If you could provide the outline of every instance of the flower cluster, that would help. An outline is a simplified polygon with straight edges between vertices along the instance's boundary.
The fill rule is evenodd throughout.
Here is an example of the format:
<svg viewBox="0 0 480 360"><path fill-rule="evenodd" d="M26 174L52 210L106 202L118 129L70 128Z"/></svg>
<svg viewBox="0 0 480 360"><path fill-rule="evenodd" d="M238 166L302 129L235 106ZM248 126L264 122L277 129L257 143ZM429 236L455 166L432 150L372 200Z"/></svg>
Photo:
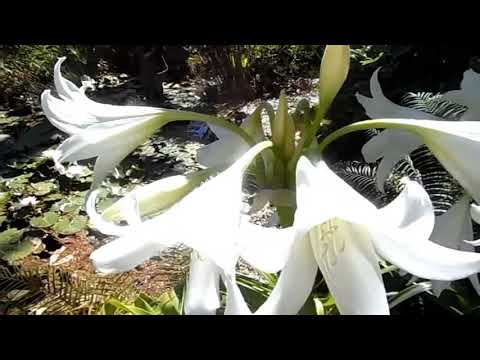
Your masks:
<svg viewBox="0 0 480 360"><path fill-rule="evenodd" d="M444 97L469 108L460 121L449 121L392 103L383 94L378 81L378 69L373 75L371 82L372 98L356 95L369 117L374 119L350 125L334 132L318 145L315 135L322 124L325 114L347 77L350 55L348 46L327 46L321 65L319 85L319 104L312 106L306 101L300 102L294 112L289 113L285 93L281 94L277 112L267 103L261 104L239 128L226 120L206 115L148 107L104 105L93 101L79 88L62 76L60 69L63 58L55 65L56 97L49 90L42 93L42 108L52 124L70 135L52 155L60 171L63 163L96 157L94 179L86 206L92 225L103 233L119 237L93 252L91 258L96 269L103 273L116 273L130 270L170 247L183 244L193 249L184 303L185 314L216 314L221 306L220 283L226 287L225 314L297 314L311 293L319 270L341 314L389 314L389 306L379 263L385 261L419 278L433 280L437 294L451 281L470 277L476 289L480 290L476 275L480 270L480 255L472 251L474 244L470 219L480 220L480 208L470 201L480 202L480 172L475 165L475 157L480 148L480 122L473 121L480 115L476 96L480 96L480 76L471 70L466 72L460 90L448 92ZM432 202L421 185L407 178L402 179L403 191L388 205L379 209L334 173L322 157L322 152L328 144L346 133L367 128L388 128L363 146L363 155L367 161L381 160L376 179L380 190L395 163L424 143L465 189L466 195L442 216L435 218ZM98 188L107 175L131 152L165 124L179 120L205 121L219 139L198 151L198 161L206 168L194 174L168 177L136 189L100 214L96 210ZM237 284L236 265L240 258L264 272L281 274L265 302L252 312ZM246 170L255 175L259 188L257 193L258 207L267 201L277 206L280 223L278 227L264 227L250 223L242 210L242 181ZM270 120L271 138L263 130L261 117L265 110ZM126 220L129 225L117 225L117 220Z"/></svg>

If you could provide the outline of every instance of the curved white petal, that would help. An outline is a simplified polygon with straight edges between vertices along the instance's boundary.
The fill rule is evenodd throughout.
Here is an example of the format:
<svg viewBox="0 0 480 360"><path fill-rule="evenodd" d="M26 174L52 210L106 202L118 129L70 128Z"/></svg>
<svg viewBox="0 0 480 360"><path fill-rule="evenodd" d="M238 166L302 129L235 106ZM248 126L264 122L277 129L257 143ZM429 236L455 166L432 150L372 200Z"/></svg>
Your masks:
<svg viewBox="0 0 480 360"><path fill-rule="evenodd" d="M393 264L419 277L435 280L443 280L450 281L464 278L476 273L480 270L480 254L463 251L454 250L420 238L405 238L401 237L401 233L389 234L371 228L372 238L377 253Z"/></svg>
<svg viewBox="0 0 480 360"><path fill-rule="evenodd" d="M295 221L294 225L296 229L298 237L306 235L311 228L328 220L337 217L354 223L363 224L369 224L373 219L377 217L377 210L374 205L367 200L331 170L328 167L323 160L314 166L307 158L301 157L297 163L296 176L297 210L295 216ZM303 235L298 235L300 231Z"/></svg>
<svg viewBox="0 0 480 360"><path fill-rule="evenodd" d="M97 188L106 176L129 154L137 147L148 139L148 137L157 129L159 122L154 118L150 119L134 119L130 122L120 125L110 125L96 124L82 130L66 140L57 148L58 158L58 162L70 162L97 157L94 172L94 181L91 188Z"/></svg>
<svg viewBox="0 0 480 360"><path fill-rule="evenodd" d="M59 95L63 98L74 100L77 94L80 93L79 88L71 82L63 77L61 73L61 67L62 63L66 60L66 57L60 57L56 63L54 67L54 81L55 87Z"/></svg>
<svg viewBox="0 0 480 360"><path fill-rule="evenodd" d="M224 168L234 162L244 154L250 147L246 142L237 136L235 138L218 140L214 142L204 146L197 151L197 161L203 166L211 168Z"/></svg>
<svg viewBox="0 0 480 360"><path fill-rule="evenodd" d="M222 278L224 282L227 291L226 304L224 315L251 315L252 313L244 299L242 294L236 282L236 277L232 274L222 274Z"/></svg>
<svg viewBox="0 0 480 360"><path fill-rule="evenodd" d="M102 216L95 210L96 200L98 196L99 190L94 190L87 196L86 205L86 211L89 218L90 222L96 229L105 234L109 235L113 235L120 236L124 234L126 230L125 226L120 226L110 222L105 221Z"/></svg>
<svg viewBox="0 0 480 360"><path fill-rule="evenodd" d="M441 120L441 118L421 111L398 105L394 103L385 97L381 88L378 78L378 74L381 68L378 68L373 74L370 81L370 89L372 98L369 98L357 93L356 95L357 99L365 109L367 115L372 119L381 118L397 118L420 119Z"/></svg>
<svg viewBox="0 0 480 360"><path fill-rule="evenodd" d="M473 231L470 216L469 217L470 200L470 196L464 196L456 202L447 212L436 218L434 230L430 238L430 240L440 245L453 249L460 250L463 242L463 240L473 240Z"/></svg>
<svg viewBox="0 0 480 360"><path fill-rule="evenodd" d="M405 178L401 180L405 185L403 191L390 203L378 211L378 217L371 222L370 226L375 227L378 223L380 217L382 227L394 229L397 228L401 230L402 236L406 238L414 237L416 239L428 239L432 233L435 223L434 209L428 194L421 185L414 181Z"/></svg>
<svg viewBox="0 0 480 360"><path fill-rule="evenodd" d="M337 220L335 223L338 227L330 238L325 239L325 233L320 225L310 231L309 237L316 259L327 285L335 299L336 306L342 315L389 315L389 308L386 293L376 255L367 230L362 226L354 225L344 221Z"/></svg>
<svg viewBox="0 0 480 360"><path fill-rule="evenodd" d="M313 287L318 267L314 257L310 243L307 238L296 239L293 245L289 258L277 281L276 285L268 298L255 313L255 315L296 315L302 307L308 298Z"/></svg>
<svg viewBox="0 0 480 360"><path fill-rule="evenodd" d="M184 306L186 315L215 315L216 311L220 306L220 300L219 287L220 275L219 270L214 263L205 258L203 258L195 251L193 251L191 256L189 276L186 285L185 304Z"/></svg>
<svg viewBox="0 0 480 360"><path fill-rule="evenodd" d="M386 129L368 141L362 148L362 154L367 162L373 162L381 158L382 158L376 173L376 179L377 187L383 191L385 183L394 167L397 163L423 144L423 140L417 135L409 131L394 129Z"/></svg>
<svg viewBox="0 0 480 360"><path fill-rule="evenodd" d="M231 131L220 126L209 124L210 129L215 133L219 140L204 146L197 151L197 161L202 165L208 167L214 167L223 168L233 163L245 153L251 147L239 135Z"/></svg>
<svg viewBox="0 0 480 360"><path fill-rule="evenodd" d="M443 97L458 104L468 107L468 110L462 116L460 120L465 121L480 120L480 106L479 102L480 98L480 75L471 69L464 72L462 81L460 86L461 90L450 91L444 94Z"/></svg>
<svg viewBox="0 0 480 360"><path fill-rule="evenodd" d="M142 221L140 212L139 207L139 203L135 194L136 193L130 193L130 194L126 196L127 200L124 204L122 210L124 217L130 226L131 225L137 225L141 223Z"/></svg>
<svg viewBox="0 0 480 360"><path fill-rule="evenodd" d="M80 89L70 81L64 78L61 73L61 66L66 57L61 57L54 66L54 81L57 92L62 99L68 104L68 108L71 108L70 114L74 119L76 115L75 111L81 109L83 113L87 113L95 118L99 122L118 119L145 116L154 116L163 111L163 109L143 106L122 106L98 103L88 98L81 89ZM60 120L69 122L68 118L63 118Z"/></svg>
<svg viewBox="0 0 480 360"><path fill-rule="evenodd" d="M90 257L97 271L108 274L118 273L128 271L141 264L153 256L161 252L165 247L146 238L142 232L139 232L133 236L126 236L113 241L101 247L93 252Z"/></svg>
<svg viewBox="0 0 480 360"><path fill-rule="evenodd" d="M251 265L259 270L264 272L275 273L281 270L286 265L290 250L294 240L294 233L292 228L281 229L264 227L250 223L247 219L242 219L238 233L240 240L240 256Z"/></svg>
<svg viewBox="0 0 480 360"><path fill-rule="evenodd" d="M464 196L456 202L447 212L436 218L434 229L430 237L430 240L445 247L458 250L465 250L462 247L463 240L468 240L473 238L472 225L468 215L469 203L470 198L468 196ZM436 296L440 296L441 292L450 287L450 281L433 281L433 291Z"/></svg>

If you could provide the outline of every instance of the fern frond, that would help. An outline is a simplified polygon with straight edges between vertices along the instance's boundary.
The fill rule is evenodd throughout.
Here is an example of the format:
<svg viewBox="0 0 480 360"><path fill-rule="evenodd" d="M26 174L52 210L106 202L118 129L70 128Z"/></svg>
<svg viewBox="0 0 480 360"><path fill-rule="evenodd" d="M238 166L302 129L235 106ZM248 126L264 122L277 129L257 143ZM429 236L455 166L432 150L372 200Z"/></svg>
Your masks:
<svg viewBox="0 0 480 360"><path fill-rule="evenodd" d="M378 207L383 206L387 203L388 199L387 195L381 192L376 185L375 179L377 168L377 164L373 163L367 163L355 161L341 161L336 163L332 166L332 170L346 182Z"/></svg>
<svg viewBox="0 0 480 360"><path fill-rule="evenodd" d="M92 274L73 273L53 267L27 269L17 266L2 266L0 268L0 303L7 309L14 309L26 314L32 313L53 314L80 314L88 312L98 307L111 297L127 298L131 295L130 291L133 287L124 274L115 276L102 277Z"/></svg>
<svg viewBox="0 0 480 360"><path fill-rule="evenodd" d="M402 105L434 115L445 119L446 120L458 120L462 114L466 111L466 107L452 102L442 97L441 95L428 92L419 92L417 93L409 92L402 98Z"/></svg>

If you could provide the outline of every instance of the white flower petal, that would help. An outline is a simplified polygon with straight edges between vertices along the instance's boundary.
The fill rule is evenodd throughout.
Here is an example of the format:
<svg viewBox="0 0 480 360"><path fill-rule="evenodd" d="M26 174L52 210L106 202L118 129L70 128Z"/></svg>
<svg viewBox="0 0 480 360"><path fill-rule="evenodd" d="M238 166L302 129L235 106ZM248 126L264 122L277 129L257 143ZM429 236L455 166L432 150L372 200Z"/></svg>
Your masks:
<svg viewBox="0 0 480 360"><path fill-rule="evenodd" d="M54 81L55 87L59 95L63 98L74 100L76 96L76 93L80 93L79 88L71 82L63 77L61 73L61 67L62 63L66 60L66 57L60 57L56 63L54 67Z"/></svg>
<svg viewBox="0 0 480 360"><path fill-rule="evenodd" d="M355 223L362 224L370 223L372 219L377 217L377 210L374 205L367 200L331 170L328 167L323 160L314 166L307 158L301 157L297 163L296 176L297 200L297 210L295 216L295 225L296 231L304 234L296 236L304 236L315 226L336 217ZM329 204L326 206L319 206L319 204Z"/></svg>
<svg viewBox="0 0 480 360"><path fill-rule="evenodd" d="M463 242L463 240L473 240L473 231L471 221L469 214L470 200L470 196L464 196L456 202L447 212L436 218L434 229L430 237L430 240L440 245L453 249L460 250Z"/></svg>
<svg viewBox="0 0 480 360"><path fill-rule="evenodd" d="M86 203L85 205L87 214L88 214L91 225L101 232L108 235L115 235L120 236L124 234L126 230L126 228L104 220L100 214L98 214L95 208L96 204L96 200L98 196L99 190L93 190L87 197Z"/></svg>
<svg viewBox="0 0 480 360"><path fill-rule="evenodd" d="M201 148L197 152L197 161L202 165L206 167L210 167L223 168L233 163L245 153L247 152L250 147L239 135L222 127L209 124L211 129L219 139Z"/></svg>
<svg viewBox="0 0 480 360"><path fill-rule="evenodd" d="M428 279L450 281L464 278L476 273L480 270L480 254L450 249L448 248L420 238L405 238L401 236L401 232L390 234L371 229L374 244L378 254L393 264L403 269L416 276Z"/></svg>
<svg viewBox="0 0 480 360"><path fill-rule="evenodd" d="M124 217L130 226L131 225L137 225L141 223L142 221L139 209L139 204L137 199L135 195L135 193L130 193L130 194L126 196L127 201L124 204L122 210Z"/></svg>
<svg viewBox="0 0 480 360"><path fill-rule="evenodd" d="M391 173L394 167L397 163L423 144L423 140L417 135L409 131L394 129L386 129L368 141L362 148L362 154L367 162L373 162L381 158L382 158L376 173L376 179L377 187L383 191L385 182Z"/></svg>
<svg viewBox="0 0 480 360"><path fill-rule="evenodd" d="M368 116L373 119L380 118L397 118L420 119L441 120L441 118L421 111L398 105L394 103L385 97L382 90L378 78L378 74L381 68L378 68L373 74L370 83L370 89L372 98L369 98L357 93L356 95L357 99L363 106Z"/></svg>
<svg viewBox="0 0 480 360"><path fill-rule="evenodd" d="M480 106L479 102L480 98L480 75L471 69L464 72L463 78L460 86L461 90L450 91L444 94L443 97L458 104L469 107L468 109L462 116L460 120L463 121L476 121L480 120Z"/></svg>
<svg viewBox="0 0 480 360"><path fill-rule="evenodd" d="M242 219L239 230L239 234L241 247L240 252L240 256L251 265L259 270L264 272L275 273L281 270L286 264L294 238L294 233L292 228L281 229L264 227L250 223L247 219Z"/></svg>
<svg viewBox="0 0 480 360"><path fill-rule="evenodd" d="M435 227L429 239L433 242L451 249L462 250L462 243L464 239L472 239L473 237L471 221L468 215L469 201L469 196L464 196L456 202L447 212L436 218ZM432 281L434 295L435 294L438 298L442 291L450 287L450 281Z"/></svg>
<svg viewBox="0 0 480 360"><path fill-rule="evenodd" d="M322 226L318 226L310 231L309 238L318 264L326 282L335 299L336 305L342 315L389 315L389 308L386 293L376 255L368 232L365 227L351 224L337 219L335 223L338 227L329 239L323 239L325 235ZM334 241L340 244L336 250L333 241Z"/></svg>
<svg viewBox="0 0 480 360"><path fill-rule="evenodd" d="M267 147L271 146L271 142L263 142L256 145L249 150L238 160L226 170L194 190L178 203L171 207L168 213L176 213L180 218L188 219L189 225L182 227L183 237L185 244L197 250L206 256L227 272L234 268L237 258L239 240L236 231L240 223L240 217L242 206L242 188L243 173L256 156ZM200 236L200 230L212 221L215 225L215 232L205 228L205 236ZM211 204L209 207L210 211L205 211L206 204ZM216 200L212 204L212 199Z"/></svg>
<svg viewBox="0 0 480 360"><path fill-rule="evenodd" d="M222 278L224 282L227 291L226 304L224 315L251 315L252 313L244 299L242 294L236 282L235 276L232 274L222 274Z"/></svg>
<svg viewBox="0 0 480 360"><path fill-rule="evenodd" d="M421 185L414 181L405 178L401 180L405 185L403 191L391 202L383 208L379 209L377 218L373 219L369 226L376 227L379 218L381 219L381 223L385 228L389 227L393 229L397 228L401 229L402 236L406 238L414 237L416 239L428 239L432 233L435 222L434 209L428 194Z"/></svg>
<svg viewBox="0 0 480 360"><path fill-rule="evenodd" d="M186 315L215 315L216 311L220 306L220 300L219 287L220 275L219 270L214 263L205 258L203 258L195 251L193 251L191 256L189 276L186 285L185 304L184 306Z"/></svg>
<svg viewBox="0 0 480 360"><path fill-rule="evenodd" d="M313 255L310 243L306 237L301 239L297 239L293 245L289 258L273 290L268 298L255 313L257 315L296 315L308 298L312 290L318 268L318 266Z"/></svg>
<svg viewBox="0 0 480 360"><path fill-rule="evenodd" d="M108 274L118 273L128 271L141 264L153 256L160 253L165 247L149 239L146 235L150 235L138 231L136 234L130 234L113 241L101 247L93 252L90 257L97 271Z"/></svg>

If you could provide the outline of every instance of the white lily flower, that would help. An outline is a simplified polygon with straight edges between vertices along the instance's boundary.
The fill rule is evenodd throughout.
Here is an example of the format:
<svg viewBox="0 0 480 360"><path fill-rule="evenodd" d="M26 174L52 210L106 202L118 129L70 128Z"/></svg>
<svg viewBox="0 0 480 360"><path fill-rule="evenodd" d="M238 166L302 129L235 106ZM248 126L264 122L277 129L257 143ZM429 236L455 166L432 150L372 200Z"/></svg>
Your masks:
<svg viewBox="0 0 480 360"><path fill-rule="evenodd" d="M355 124L355 126L363 126L395 128L410 131L421 139L421 142L426 145L444 167L464 188L475 200L478 203L480 199L480 169L476 166L478 155L480 152L480 122L464 121L442 121L420 120L392 119L387 119L383 120L371 120ZM368 162L382 157L381 147L377 147L367 146L368 142L361 151ZM392 147L402 146L391 138L391 142L388 146Z"/></svg>
<svg viewBox="0 0 480 360"><path fill-rule="evenodd" d="M70 135L75 134L93 124L124 119L148 117L153 117L164 111L163 109L150 107L138 106L123 106L104 104L98 103L88 98L84 93L85 87L80 88L67 79L64 78L61 73L61 66L66 58L62 57L56 63L54 69L54 81L57 94L59 98L52 95L50 90L45 90L41 96L41 103L43 111L51 123L56 127Z"/></svg>
<svg viewBox="0 0 480 360"><path fill-rule="evenodd" d="M436 218L435 225L430 240L438 244L453 249L474 252L474 246L468 243L473 240L473 232L470 214L470 196L463 196L445 213ZM436 296L440 296L441 292L445 289L449 287L451 282L437 281L432 281L433 291ZM469 279L477 292L480 296L480 286L477 274L469 275Z"/></svg>
<svg viewBox="0 0 480 360"><path fill-rule="evenodd" d="M461 90L454 90L445 93L441 95L452 102L468 107L467 111L460 118L461 121L480 121L480 75L471 69L464 72L463 78L460 86Z"/></svg>
<svg viewBox="0 0 480 360"><path fill-rule="evenodd" d="M153 218L131 226L121 226L105 221L95 210L95 199L98 191L93 191L87 202L87 211L94 226L104 233L121 236L119 238L98 249L91 254L91 258L97 270L104 273L116 273L130 270L168 247L183 244L195 249L196 253L192 259L191 268L193 272L188 290L189 294L187 308L194 313L211 313L215 307L213 289L217 288L215 284L220 273L224 275L233 273L239 256L242 252L246 252L246 259L253 258L257 254L248 247L259 245L256 240L260 240L264 233L257 236L250 231L251 237L245 237L240 230L242 201L241 185L243 173L252 160L263 150L271 146L271 142L263 142L253 147L230 167L212 179L199 186L163 213ZM265 268L276 271L278 267L283 266L277 254L274 261L261 259ZM207 296L198 289L210 289ZM240 241L241 238L247 238L251 244ZM282 250L287 253L288 249Z"/></svg>
<svg viewBox="0 0 480 360"><path fill-rule="evenodd" d="M297 166L297 210L293 227L295 236L290 255L274 289L264 304L257 310L256 314L297 314L310 294L318 267L320 269L334 298L341 314L389 314L389 308L378 262L377 255L391 263L419 277L438 280L453 280L463 278L475 273L480 269L480 255L446 248L427 240L434 226L434 215L432 205L426 193L420 185L407 179L405 189L394 201L384 208L378 209L330 170L323 161L315 167L303 156ZM249 314L248 306L238 297L227 302L227 312ZM225 278L232 297L239 293L232 290L236 287L233 279Z"/></svg>
<svg viewBox="0 0 480 360"><path fill-rule="evenodd" d="M212 121L231 129L235 133L236 127L229 123L206 115L158 108L139 106L120 106L97 103L86 96L83 88L79 88L70 81L64 78L61 73L60 67L65 58L60 58L55 66L54 73L55 85L59 98L53 96L49 90L43 92L41 98L42 108L49 121L56 127L72 136L66 140L58 147L53 156L57 169L62 173L66 172L61 163L66 162L72 162L96 157L92 189L98 187L106 176L129 154L137 147L143 143L157 130L171 121L186 120ZM239 129L238 135L241 139L243 134ZM243 140L248 143L247 139Z"/></svg>
<svg viewBox="0 0 480 360"><path fill-rule="evenodd" d="M362 152L367 162L375 162L381 154L382 159L379 165L376 176L377 187L383 191L385 182L397 162L422 145L422 139L415 134L397 129L387 129L373 138L364 145ZM381 68L378 68L373 74L370 81L370 85L371 99L357 92L356 97L359 102L364 108L366 113L370 118L375 119L379 118L384 119L395 118L437 120L444 120L441 118L418 110L403 106L397 105L384 96L378 78L378 74Z"/></svg>

